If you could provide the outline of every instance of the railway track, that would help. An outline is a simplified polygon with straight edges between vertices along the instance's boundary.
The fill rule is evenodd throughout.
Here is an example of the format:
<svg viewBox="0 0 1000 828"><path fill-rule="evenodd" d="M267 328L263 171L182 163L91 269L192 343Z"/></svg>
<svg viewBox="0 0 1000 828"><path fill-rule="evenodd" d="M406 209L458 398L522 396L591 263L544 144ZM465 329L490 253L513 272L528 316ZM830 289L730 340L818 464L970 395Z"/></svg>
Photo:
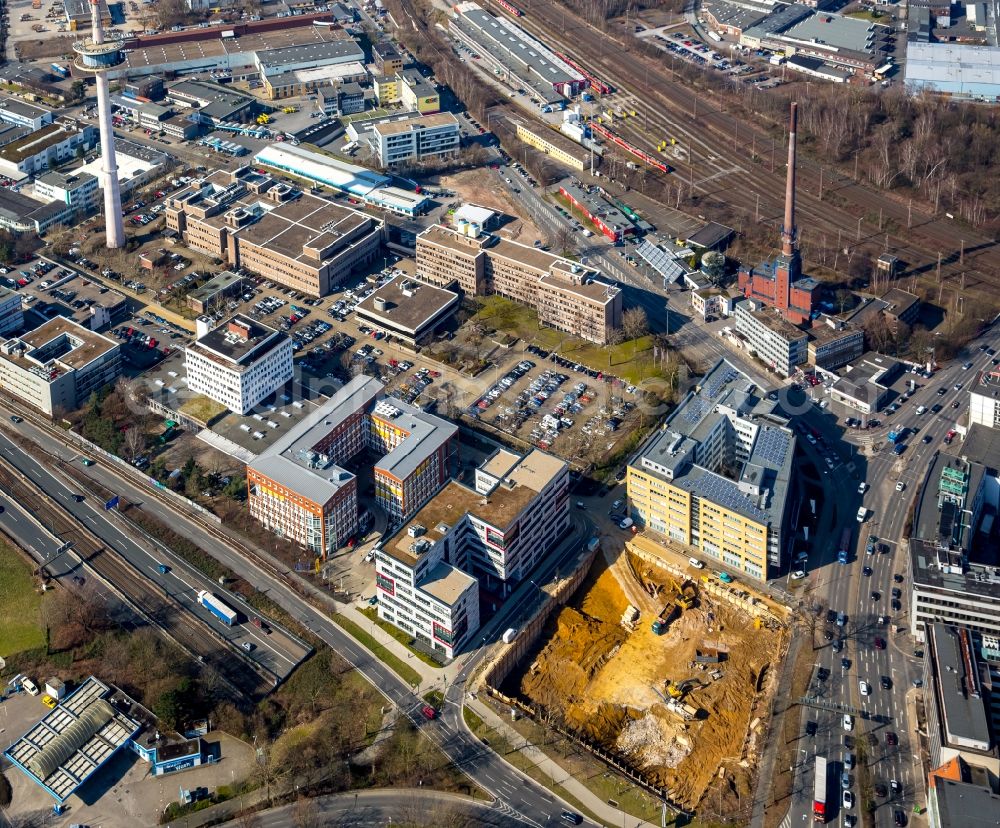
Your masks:
<svg viewBox="0 0 1000 828"><path fill-rule="evenodd" d="M614 126L626 139L653 152L660 140L673 137L693 151L690 162L675 163L679 180L694 179L696 192L728 202L752 221L761 207L779 223L784 196L783 146L777 145L775 170L750 158L754 141L760 156L770 155L772 139L738 117L717 108L704 94L668 77L668 65L625 49L621 42L587 24L555 0L532 0L524 16L517 18L518 25L563 51L632 100L640 115ZM963 272L965 289L1000 287L1000 251L991 240L966 227L959 230L949 221L913 213L912 230L877 231L880 210L884 227L906 228L909 221L908 206L823 167L824 194L834 194L842 206L818 198L821 164L800 154L797 202L797 223L815 245L820 235L825 235L831 248L839 241L850 248L862 245L881 252L888 238L888 249L920 272L935 274L940 253L942 279L957 280ZM965 256L959 256L960 234L964 239ZM861 240L857 240L859 216L862 220Z"/></svg>
<svg viewBox="0 0 1000 828"><path fill-rule="evenodd" d="M27 480L7 460L0 459L0 489L17 504L31 503L33 513L52 535L69 544L84 564L121 593L137 615L161 631L175 643L218 672L237 692L250 698L260 698L272 689L273 683L253 669L242 659L229 652L229 646L164 590L154 584L70 516L42 490Z"/></svg>

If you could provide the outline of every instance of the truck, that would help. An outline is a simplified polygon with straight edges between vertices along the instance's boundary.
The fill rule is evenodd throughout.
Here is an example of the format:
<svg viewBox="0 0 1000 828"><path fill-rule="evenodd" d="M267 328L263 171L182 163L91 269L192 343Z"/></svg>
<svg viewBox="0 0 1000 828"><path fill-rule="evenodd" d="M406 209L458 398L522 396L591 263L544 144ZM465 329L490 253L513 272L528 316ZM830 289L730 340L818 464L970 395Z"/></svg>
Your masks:
<svg viewBox="0 0 1000 828"><path fill-rule="evenodd" d="M813 818L814 822L823 823L827 821L826 805L827 799L827 762L825 757L817 756L815 762L815 778L814 787Z"/></svg>
<svg viewBox="0 0 1000 828"><path fill-rule="evenodd" d="M237 622L238 616L237 612L230 607L221 599L217 596L205 590L198 591L198 600L201 605L214 615L221 621L228 626L234 626Z"/></svg>
<svg viewBox="0 0 1000 828"><path fill-rule="evenodd" d="M908 433L908 429L904 427L905 428L893 429L888 433L887 438L892 444L896 444L902 441Z"/></svg>
<svg viewBox="0 0 1000 828"><path fill-rule="evenodd" d="M515 638L517 634L517 630L514 628L508 628L503 634L502 639L503 643L507 644L512 643Z"/></svg>
<svg viewBox="0 0 1000 828"><path fill-rule="evenodd" d="M54 63L50 64L50 68L57 76L61 78L65 78L69 77L69 72L67 68L61 65Z"/></svg>
<svg viewBox="0 0 1000 828"><path fill-rule="evenodd" d="M666 605L657 618L651 623L651 630L654 635L662 635L671 622L681 615L681 608L677 603L673 601Z"/></svg>
<svg viewBox="0 0 1000 828"><path fill-rule="evenodd" d="M848 559L852 533L850 527L843 529L838 547L838 562L842 564L848 564Z"/></svg>
<svg viewBox="0 0 1000 828"><path fill-rule="evenodd" d="M711 31L707 35L714 41L720 43L724 40L717 32Z"/></svg>

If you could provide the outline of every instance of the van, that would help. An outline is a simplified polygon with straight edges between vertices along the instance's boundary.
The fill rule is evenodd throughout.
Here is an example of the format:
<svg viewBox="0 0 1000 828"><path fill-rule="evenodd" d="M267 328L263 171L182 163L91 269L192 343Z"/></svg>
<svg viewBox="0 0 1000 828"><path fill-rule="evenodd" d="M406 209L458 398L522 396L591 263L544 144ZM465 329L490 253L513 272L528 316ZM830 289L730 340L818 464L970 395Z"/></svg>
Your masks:
<svg viewBox="0 0 1000 828"><path fill-rule="evenodd" d="M699 569L704 568L704 564L696 558L690 557L688 560L688 564L694 568Z"/></svg>
<svg viewBox="0 0 1000 828"><path fill-rule="evenodd" d="M30 678L24 678L22 681L22 687L29 695L38 696L40 692L39 689Z"/></svg>

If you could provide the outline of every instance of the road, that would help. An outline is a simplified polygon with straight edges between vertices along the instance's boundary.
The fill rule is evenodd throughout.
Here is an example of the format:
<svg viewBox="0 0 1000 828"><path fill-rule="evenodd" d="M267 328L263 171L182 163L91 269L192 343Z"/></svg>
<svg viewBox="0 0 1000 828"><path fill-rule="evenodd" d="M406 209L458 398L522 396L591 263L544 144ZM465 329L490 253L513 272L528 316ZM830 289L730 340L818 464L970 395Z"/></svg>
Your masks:
<svg viewBox="0 0 1000 828"><path fill-rule="evenodd" d="M203 550L228 567L240 572L247 581L271 598L366 677L387 699L398 706L458 767L501 803L505 813L523 818L528 824L541 825L567 807L546 789L520 773L472 735L465 726L461 711L465 680L487 652L483 646L467 660L457 682L448 689L444 715L430 723L419 712L424 703L413 689L284 581L247 558L222 532L210 532L185 514L176 511L124 477L106 461L84 469L97 483L136 503L171 526L178 533L196 541ZM544 584L561 568L566 572L572 557L578 554L592 530L584 515L574 512L572 532L545 560L531 577L536 584ZM529 580L519 586L494 619L480 632L481 644L492 644L508 626L516 626L538 595L538 588ZM78 455L74 448L64 445L56 431L42 430L27 419L17 428L56 457L70 461ZM48 494L73 498L67 486L40 468L37 474ZM0 451L28 465L39 466L10 441L0 438ZM81 510L75 514L90 528L99 523L97 509ZM150 557L141 548L134 552L136 562ZM0 415L6 420L13 411L0 405Z"/></svg>
<svg viewBox="0 0 1000 828"><path fill-rule="evenodd" d="M849 478L839 470L823 477L826 487L824 508L831 513L831 529L820 534L824 541L812 550L807 587L815 603L848 614L847 627L821 623L813 641L815 663L809 694L836 708L802 707L791 820L794 825L812 811L814 756L823 754L829 761L828 815L841 813L841 774L845 755L853 752L869 793L876 783L888 786L893 778L901 784L900 796L877 797L876 826L891 826L896 808L908 815L922 798L923 777L906 712L907 694L917 693L912 682L922 674L922 662L913 656L913 644L909 637L907 565L902 535L909 510L934 455L942 449L942 438L968 404L968 391L978 371L991 366L989 356L977 349L981 345L1000 346L1000 336L992 331L928 380L908 373L922 385L894 416L880 415L884 423L876 430L854 431L833 425L831 416L811 413L802 419L829 444L846 450L844 437L857 445L883 445L869 457L855 453L856 472ZM885 436L890 428L920 429L900 458L886 447ZM836 548L842 527L852 528L852 554L848 566L837 564ZM855 716L853 733L843 730L841 706L862 711L871 719ZM865 800L857 768L850 774L857 815ZM868 535L875 535L890 551L866 555ZM799 440L805 454L821 469L825 466L808 440ZM893 587L901 590L899 611L891 609ZM868 510L864 523L857 522L856 511L861 504ZM806 736L806 722L816 723L816 738ZM862 479L871 486L862 496L856 488ZM870 684L870 696L861 696L860 681ZM855 740L853 750L843 746L847 734ZM898 745L887 744L887 733L898 737ZM826 681L817 677L821 667L830 673ZM843 639L843 651L833 651L836 640ZM886 649L875 648L876 637L886 642ZM889 690L880 686L883 676L891 682ZM824 628L834 634L831 641L824 640ZM922 416L915 413L921 404L929 410ZM935 404L943 406L938 414L929 409ZM962 365L971 360L974 368L963 370ZM900 481L906 485L902 493L895 488Z"/></svg>
<svg viewBox="0 0 1000 828"><path fill-rule="evenodd" d="M324 825L335 825L341 828L361 828L365 826L391 826L394 820L398 823L418 825L481 826L485 828L512 828L529 824L510 815L499 812L495 805L476 803L465 797L428 790L411 789L402 791L381 790L323 796L310 799L304 807L294 804L257 812L255 824L262 828L287 828L304 824L300 808ZM221 823L227 825L241 825L240 819Z"/></svg>

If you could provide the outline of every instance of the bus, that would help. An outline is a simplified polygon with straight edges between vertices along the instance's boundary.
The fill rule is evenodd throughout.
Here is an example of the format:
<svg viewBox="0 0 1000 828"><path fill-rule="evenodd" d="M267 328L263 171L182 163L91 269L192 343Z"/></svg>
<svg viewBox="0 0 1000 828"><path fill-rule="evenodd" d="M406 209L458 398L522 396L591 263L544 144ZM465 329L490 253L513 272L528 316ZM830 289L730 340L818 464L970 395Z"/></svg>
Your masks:
<svg viewBox="0 0 1000 828"><path fill-rule="evenodd" d="M849 555L850 546L852 535L852 531L849 526L843 530L841 535L837 553L838 557L838 562L842 564L847 564Z"/></svg>

